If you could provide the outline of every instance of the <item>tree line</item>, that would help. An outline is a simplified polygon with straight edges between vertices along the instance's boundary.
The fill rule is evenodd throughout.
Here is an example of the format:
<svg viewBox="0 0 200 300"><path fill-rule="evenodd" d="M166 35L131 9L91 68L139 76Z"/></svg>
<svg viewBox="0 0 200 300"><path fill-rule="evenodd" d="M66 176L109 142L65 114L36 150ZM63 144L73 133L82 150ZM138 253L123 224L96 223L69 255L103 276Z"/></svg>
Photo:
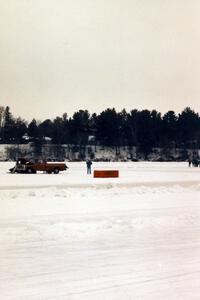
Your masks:
<svg viewBox="0 0 200 300"><path fill-rule="evenodd" d="M200 115L187 106L181 113L177 114L173 111L169 111L162 115L158 110L138 110L134 109L128 112L124 109L118 113L114 108L108 108L100 113L89 114L88 110L80 110L74 113L72 117L68 117L67 113L52 119L47 119L43 121L36 121L36 118L29 122L19 117L14 117L10 110L10 107L4 107L0 106L0 143L5 144L17 144L29 142L38 143L44 143L48 141L54 144L60 145L65 144L69 144L81 146L91 144L114 147L125 146L136 146L139 150L145 154L150 153L151 149L155 147L166 148L174 147L179 148L195 149L200 148Z"/></svg>

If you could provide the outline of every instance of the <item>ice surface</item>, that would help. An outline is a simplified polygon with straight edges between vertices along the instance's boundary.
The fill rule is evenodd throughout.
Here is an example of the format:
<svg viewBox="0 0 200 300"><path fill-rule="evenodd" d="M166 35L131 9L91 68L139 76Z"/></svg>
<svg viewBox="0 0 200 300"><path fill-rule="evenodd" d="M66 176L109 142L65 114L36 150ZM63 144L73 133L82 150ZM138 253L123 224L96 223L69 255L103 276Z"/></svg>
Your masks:
<svg viewBox="0 0 200 300"><path fill-rule="evenodd" d="M94 169L119 169L121 178L101 179L86 175L86 168L85 163L67 163L70 169L57 175L40 173L31 175L6 173L13 163L0 163L0 300L7 300L76 300L114 300L136 300L187 300L200 299L200 168L187 168L187 163L135 163L93 163Z"/></svg>

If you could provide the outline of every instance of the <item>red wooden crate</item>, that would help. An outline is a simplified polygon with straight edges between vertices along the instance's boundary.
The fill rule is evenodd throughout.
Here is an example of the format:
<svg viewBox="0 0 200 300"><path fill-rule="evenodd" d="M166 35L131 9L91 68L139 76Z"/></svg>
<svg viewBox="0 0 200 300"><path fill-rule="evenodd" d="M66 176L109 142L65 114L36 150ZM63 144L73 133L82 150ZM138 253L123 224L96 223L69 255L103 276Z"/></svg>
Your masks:
<svg viewBox="0 0 200 300"><path fill-rule="evenodd" d="M94 170L94 178L112 178L119 177L119 171L117 170Z"/></svg>

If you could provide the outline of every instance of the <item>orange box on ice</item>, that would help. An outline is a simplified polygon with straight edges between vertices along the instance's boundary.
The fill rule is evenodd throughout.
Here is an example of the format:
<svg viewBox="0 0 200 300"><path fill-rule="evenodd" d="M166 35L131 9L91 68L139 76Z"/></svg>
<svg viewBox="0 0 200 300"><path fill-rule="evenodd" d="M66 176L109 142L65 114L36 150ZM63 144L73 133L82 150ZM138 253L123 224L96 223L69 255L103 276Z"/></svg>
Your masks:
<svg viewBox="0 0 200 300"><path fill-rule="evenodd" d="M112 178L119 177L119 171L117 170L94 170L94 178Z"/></svg>

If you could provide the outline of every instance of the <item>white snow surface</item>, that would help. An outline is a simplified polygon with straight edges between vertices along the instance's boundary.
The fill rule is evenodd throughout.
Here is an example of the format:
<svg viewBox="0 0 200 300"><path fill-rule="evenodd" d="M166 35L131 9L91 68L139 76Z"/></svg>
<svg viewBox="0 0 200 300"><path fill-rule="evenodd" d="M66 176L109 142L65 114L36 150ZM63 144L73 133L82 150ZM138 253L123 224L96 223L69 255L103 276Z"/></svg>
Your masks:
<svg viewBox="0 0 200 300"><path fill-rule="evenodd" d="M8 162L0 162L0 300L7 300L145 300L187 300L200 299L200 168L189 168L186 163L154 163L150 162L104 163L93 163L93 169L108 169L119 170L120 177L111 179L94 178L86 173L85 163L66 163L70 169L59 174L10 174L7 170L15 164Z"/></svg>

